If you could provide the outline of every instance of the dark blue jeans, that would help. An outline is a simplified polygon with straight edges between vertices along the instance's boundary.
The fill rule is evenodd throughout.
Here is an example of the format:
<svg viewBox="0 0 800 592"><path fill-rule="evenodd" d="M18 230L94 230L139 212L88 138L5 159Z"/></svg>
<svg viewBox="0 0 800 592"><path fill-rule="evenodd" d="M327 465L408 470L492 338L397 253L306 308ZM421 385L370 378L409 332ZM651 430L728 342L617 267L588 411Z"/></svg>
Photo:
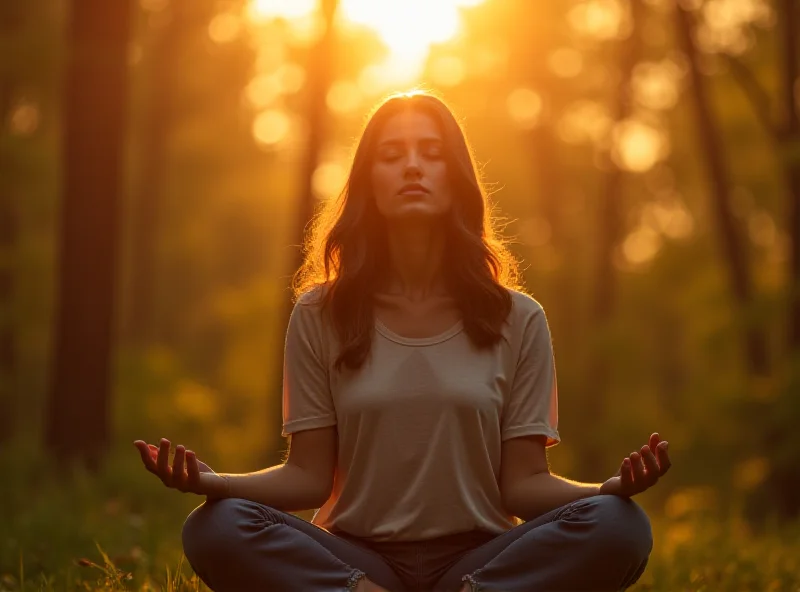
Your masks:
<svg viewBox="0 0 800 592"><path fill-rule="evenodd" d="M467 580L473 591L512 592L621 590L632 585L643 573L653 544L649 518L633 500L604 495L574 501L499 535L477 531L422 541L370 542L342 533L331 533L297 517L251 501L234 498L203 503L188 516L183 529L184 554L197 574L214 592L342 592L353 590L362 576L393 592L458 592Z"/></svg>

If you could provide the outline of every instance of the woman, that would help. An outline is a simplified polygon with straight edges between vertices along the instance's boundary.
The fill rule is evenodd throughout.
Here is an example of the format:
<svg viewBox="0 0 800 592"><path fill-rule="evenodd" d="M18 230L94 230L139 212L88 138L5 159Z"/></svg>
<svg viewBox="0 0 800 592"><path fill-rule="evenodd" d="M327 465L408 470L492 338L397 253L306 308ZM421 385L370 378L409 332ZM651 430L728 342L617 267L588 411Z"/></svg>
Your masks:
<svg viewBox="0 0 800 592"><path fill-rule="evenodd" d="M545 448L558 443L556 374L550 335L544 311L537 301L517 289L514 258L493 236L487 205L463 131L446 104L427 93L392 96L377 108L363 130L345 192L322 213L309 240L306 261L294 279L299 298L293 310L286 336L282 435L291 437L287 462L253 474L217 474L179 445L169 466L170 441L162 439L159 447L136 441L146 467L170 487L207 496L207 501L190 514L183 529L184 552L196 572L213 590L340 591L447 591L620 590L634 583L643 572L653 543L648 518L629 497L652 486L670 467L666 441L653 434L646 445L623 460L617 474L601 484L577 483L549 474ZM287 513L318 507L311 524Z"/></svg>

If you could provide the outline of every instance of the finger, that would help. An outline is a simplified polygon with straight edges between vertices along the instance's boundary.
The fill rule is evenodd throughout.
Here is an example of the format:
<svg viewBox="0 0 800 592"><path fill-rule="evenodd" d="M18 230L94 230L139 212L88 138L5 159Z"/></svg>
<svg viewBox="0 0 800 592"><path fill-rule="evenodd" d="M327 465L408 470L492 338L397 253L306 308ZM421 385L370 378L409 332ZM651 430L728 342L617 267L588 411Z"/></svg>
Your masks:
<svg viewBox="0 0 800 592"><path fill-rule="evenodd" d="M671 461L668 454L668 441L662 441L658 447L657 452L660 470L660 474L663 475L668 471L671 466Z"/></svg>
<svg viewBox="0 0 800 592"><path fill-rule="evenodd" d="M641 489L645 487L646 480L645 473L645 469L641 455L636 452L630 454L631 465L632 463L634 484L637 489Z"/></svg>
<svg viewBox="0 0 800 592"><path fill-rule="evenodd" d="M184 463L185 447L182 445L177 445L172 467L172 475L173 481L179 484L185 481L184 474Z"/></svg>
<svg viewBox="0 0 800 592"><path fill-rule="evenodd" d="M658 445L661 441L660 435L658 433L654 433L650 436L648 444L651 451L655 451L656 450Z"/></svg>
<svg viewBox="0 0 800 592"><path fill-rule="evenodd" d="M169 459L170 443L168 439L161 438L157 462L158 471L159 475L168 486L170 482L170 472Z"/></svg>
<svg viewBox="0 0 800 592"><path fill-rule="evenodd" d="M622 463L621 467L620 472L621 483L623 490L629 490L633 487L634 483L633 479L632 466L629 458L625 458Z"/></svg>
<svg viewBox="0 0 800 592"><path fill-rule="evenodd" d="M643 458L646 471L646 483L650 486L654 485L657 482L660 475L660 469L656 457L648 446L643 446L641 450L641 454Z"/></svg>
<svg viewBox="0 0 800 592"><path fill-rule="evenodd" d="M138 440L133 443L139 451L141 457L144 465L147 470L157 475L157 468L155 460L150 453L150 450L147 444L144 441Z"/></svg>
<svg viewBox="0 0 800 592"><path fill-rule="evenodd" d="M189 450L190 451L186 451L186 461L187 465L188 479L190 483L195 483L199 481L200 470L196 456L193 451Z"/></svg>

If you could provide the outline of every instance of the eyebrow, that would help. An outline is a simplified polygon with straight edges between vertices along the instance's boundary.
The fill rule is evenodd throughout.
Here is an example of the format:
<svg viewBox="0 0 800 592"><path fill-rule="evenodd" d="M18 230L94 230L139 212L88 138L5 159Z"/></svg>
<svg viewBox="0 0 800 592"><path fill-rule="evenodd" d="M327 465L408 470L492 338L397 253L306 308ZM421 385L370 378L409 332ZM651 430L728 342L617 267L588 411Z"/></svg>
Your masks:
<svg viewBox="0 0 800 592"><path fill-rule="evenodd" d="M427 136L429 137L423 137L419 139L419 143L425 143L429 144L438 143L443 143L443 139L439 137ZM379 147L383 146L392 145L400 145L404 143L404 140L400 139L390 138L391 139L384 140L378 143Z"/></svg>

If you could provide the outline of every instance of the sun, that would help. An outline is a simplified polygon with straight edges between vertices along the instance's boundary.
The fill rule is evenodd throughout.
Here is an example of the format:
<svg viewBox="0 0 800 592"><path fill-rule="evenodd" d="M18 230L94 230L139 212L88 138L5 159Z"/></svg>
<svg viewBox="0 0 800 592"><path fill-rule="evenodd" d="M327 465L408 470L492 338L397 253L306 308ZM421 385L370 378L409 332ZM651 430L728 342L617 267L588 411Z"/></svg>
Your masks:
<svg viewBox="0 0 800 592"><path fill-rule="evenodd" d="M389 51L389 56L385 63L373 65L380 70L385 82L411 82L420 72L432 45L445 42L455 37L461 29L461 9L481 4L485 0L341 0L339 17L345 25L367 27L378 35ZM250 13L253 18L273 18L300 19L309 16L317 7L317 0L252 0Z"/></svg>
<svg viewBox="0 0 800 592"><path fill-rule="evenodd" d="M444 42L455 36L459 29L460 21L458 11L459 1L431 2L427 0L405 0L401 2L376 2L372 0L342 0L342 16L352 23L363 25L373 29L394 54L410 58L422 53L426 53L432 44Z"/></svg>

